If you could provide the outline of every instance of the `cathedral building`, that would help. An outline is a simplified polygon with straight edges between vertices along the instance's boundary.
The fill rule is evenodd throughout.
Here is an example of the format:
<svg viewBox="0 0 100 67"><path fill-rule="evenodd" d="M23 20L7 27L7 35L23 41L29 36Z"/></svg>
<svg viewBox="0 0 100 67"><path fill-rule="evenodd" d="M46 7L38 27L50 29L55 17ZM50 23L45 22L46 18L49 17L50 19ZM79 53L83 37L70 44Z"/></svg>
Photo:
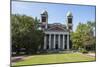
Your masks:
<svg viewBox="0 0 100 67"><path fill-rule="evenodd" d="M49 16L47 11L46 10L42 12L41 15L40 22L41 20L41 31L42 29L45 35L44 38L44 42L43 49L46 50L69 50L73 47L72 46L70 38L70 32L72 32L73 24L72 25L73 17L73 16L71 12L68 12L65 20L66 21L66 25L65 25L58 23L49 24L48 21L48 16Z"/></svg>

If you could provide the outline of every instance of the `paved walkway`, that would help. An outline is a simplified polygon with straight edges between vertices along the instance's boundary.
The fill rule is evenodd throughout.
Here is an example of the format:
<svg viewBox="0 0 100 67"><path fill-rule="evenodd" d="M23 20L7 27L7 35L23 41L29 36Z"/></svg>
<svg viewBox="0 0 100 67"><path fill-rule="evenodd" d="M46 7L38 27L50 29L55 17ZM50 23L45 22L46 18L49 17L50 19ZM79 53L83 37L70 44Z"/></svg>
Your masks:
<svg viewBox="0 0 100 67"><path fill-rule="evenodd" d="M86 55L94 57L96 56L95 53L89 53Z"/></svg>
<svg viewBox="0 0 100 67"><path fill-rule="evenodd" d="M24 60L22 59L26 56L18 56L16 57L11 57L11 61L14 62L18 62L16 61Z"/></svg>

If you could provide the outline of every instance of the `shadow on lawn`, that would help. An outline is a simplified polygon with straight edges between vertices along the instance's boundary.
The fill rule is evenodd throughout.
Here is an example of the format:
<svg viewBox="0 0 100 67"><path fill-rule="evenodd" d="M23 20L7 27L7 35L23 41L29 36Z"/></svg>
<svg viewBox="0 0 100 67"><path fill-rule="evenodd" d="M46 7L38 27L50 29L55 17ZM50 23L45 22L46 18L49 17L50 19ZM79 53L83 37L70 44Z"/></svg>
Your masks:
<svg viewBox="0 0 100 67"><path fill-rule="evenodd" d="M13 56L12 54L12 57L22 56L26 56L27 58L27 56L36 55L44 55L57 54L63 54L68 53L66 54L72 53L76 53L76 51L49 51L45 52L40 52L28 54L22 54Z"/></svg>

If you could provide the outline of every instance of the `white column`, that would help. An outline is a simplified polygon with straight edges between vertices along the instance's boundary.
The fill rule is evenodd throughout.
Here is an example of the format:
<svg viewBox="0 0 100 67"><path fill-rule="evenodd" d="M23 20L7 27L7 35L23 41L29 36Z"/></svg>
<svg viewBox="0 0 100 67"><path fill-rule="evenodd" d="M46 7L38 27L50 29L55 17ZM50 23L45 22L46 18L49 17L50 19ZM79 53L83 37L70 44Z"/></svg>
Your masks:
<svg viewBox="0 0 100 67"><path fill-rule="evenodd" d="M69 50L69 33L67 36L67 50Z"/></svg>
<svg viewBox="0 0 100 67"><path fill-rule="evenodd" d="M47 41L46 43L47 37L45 33L44 40L44 50L46 49Z"/></svg>
<svg viewBox="0 0 100 67"><path fill-rule="evenodd" d="M60 33L58 36L58 48L60 48Z"/></svg>
<svg viewBox="0 0 100 67"><path fill-rule="evenodd" d="M55 41L56 35L54 33L54 41L53 48L55 48Z"/></svg>
<svg viewBox="0 0 100 67"><path fill-rule="evenodd" d="M51 49L51 34L49 34L49 49Z"/></svg>
<svg viewBox="0 0 100 67"><path fill-rule="evenodd" d="M63 50L65 46L65 36L63 34Z"/></svg>

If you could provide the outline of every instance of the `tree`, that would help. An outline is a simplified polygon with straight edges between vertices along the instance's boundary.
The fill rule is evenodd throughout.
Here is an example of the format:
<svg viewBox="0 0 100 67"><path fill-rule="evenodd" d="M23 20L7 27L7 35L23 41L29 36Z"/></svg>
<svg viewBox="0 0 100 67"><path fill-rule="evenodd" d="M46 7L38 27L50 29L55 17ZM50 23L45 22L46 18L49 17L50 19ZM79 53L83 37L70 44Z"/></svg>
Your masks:
<svg viewBox="0 0 100 67"><path fill-rule="evenodd" d="M34 30L38 30L39 26L40 19L39 21L39 18L38 20L36 16L34 19Z"/></svg>
<svg viewBox="0 0 100 67"><path fill-rule="evenodd" d="M11 35L12 41L12 51L18 52L16 53L18 54L22 51L23 47L25 50L24 50L27 54L31 53L35 53L38 49L39 46L42 45L43 41L43 32L39 30L37 30L37 29L39 25L38 26L39 20L37 18L33 19L34 18L25 15L21 15L15 14L11 16L11 29L12 37Z"/></svg>
<svg viewBox="0 0 100 67"><path fill-rule="evenodd" d="M95 50L96 42L96 29L95 25L96 27L96 22L94 21L88 21L87 24L90 28L91 32L90 33L92 34L89 34L93 37L91 38L92 40L92 41L91 44L92 42L91 46L87 46L93 49L91 50Z"/></svg>
<svg viewBox="0 0 100 67"><path fill-rule="evenodd" d="M82 41L80 37L80 34L76 32L72 32L71 35L71 39L73 44L72 47L73 49L77 49L83 46L81 45L82 43Z"/></svg>
<svg viewBox="0 0 100 67"><path fill-rule="evenodd" d="M85 24L81 23L79 23L79 26L78 24L76 31L71 34L72 35L71 39L72 37L73 46L75 49L82 48L90 50L90 49L91 48L94 48L92 47L91 46L95 44L95 39L93 33L94 32L92 23L89 22ZM89 49L88 47L89 47L90 47Z"/></svg>

